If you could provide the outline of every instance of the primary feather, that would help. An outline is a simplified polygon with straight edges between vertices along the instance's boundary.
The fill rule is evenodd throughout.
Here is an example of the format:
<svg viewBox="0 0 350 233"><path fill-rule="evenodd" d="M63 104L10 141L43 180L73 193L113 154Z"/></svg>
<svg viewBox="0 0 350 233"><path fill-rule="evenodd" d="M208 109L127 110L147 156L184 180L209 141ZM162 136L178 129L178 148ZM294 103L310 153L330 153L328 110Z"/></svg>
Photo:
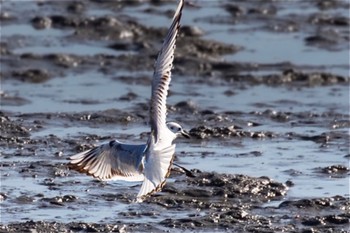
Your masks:
<svg viewBox="0 0 350 233"><path fill-rule="evenodd" d="M142 161L147 147L147 145L138 145L124 144L117 141L112 141L89 150L82 152L70 157L70 167L80 172L85 173L101 180L115 180L138 181L143 180L143 172L144 166Z"/></svg>
<svg viewBox="0 0 350 233"><path fill-rule="evenodd" d="M143 196L159 190L164 184L170 169L175 151L175 145L172 141L178 136L171 131L170 131L166 125L166 115L167 111L166 106L166 102L169 86L171 79L171 71L173 64L176 38L179 30L184 1L181 0L174 15L172 23L168 31L156 61L154 71L152 83L152 89L150 115L151 133L146 153L144 174L145 178L138 196L138 201L141 201Z"/></svg>

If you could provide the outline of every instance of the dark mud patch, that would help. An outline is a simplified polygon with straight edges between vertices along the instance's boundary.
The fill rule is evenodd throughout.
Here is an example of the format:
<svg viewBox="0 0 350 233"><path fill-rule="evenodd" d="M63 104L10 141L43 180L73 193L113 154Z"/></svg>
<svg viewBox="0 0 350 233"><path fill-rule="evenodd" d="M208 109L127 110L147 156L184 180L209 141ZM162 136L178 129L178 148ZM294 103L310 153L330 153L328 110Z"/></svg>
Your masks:
<svg viewBox="0 0 350 233"><path fill-rule="evenodd" d="M81 55L65 52L43 54L27 53L16 53L10 52L20 46L18 40L2 39L3 69L6 78L11 77L18 80L34 83L42 83L53 77L63 76L67 75L67 67L78 73L91 70L101 71L107 74L114 74L117 66L118 70L135 71L146 71L152 70L154 61L157 55L157 51L161 44L161 39L167 29L161 28L147 27L137 22L137 20L124 15L91 17L81 14L74 15L66 13L66 9L70 8L69 3L47 3L36 7L51 7L63 10L63 15L34 16L30 19L34 28L45 30L52 28L59 30L74 30L64 39L64 43L81 43L82 39L86 43L96 43L98 48L111 48L117 51L117 54L109 54ZM200 33L188 32L191 26L186 26L178 41L174 65L174 73L184 76L191 76L202 77L201 82L210 84L214 78L229 83L247 83L251 85L264 84L274 86L286 85L295 86L316 86L320 85L349 84L349 77L334 74L327 72L307 72L303 70L315 70L323 67L296 65L290 62L284 62L268 64L264 63L250 63L223 61L222 56L236 53L242 49L241 47L221 42L203 38ZM260 21L262 16L275 17L275 10L279 8L270 3L260 9L252 6L241 7L230 5L229 12L233 9L241 15L257 16ZM347 24L348 18L316 17L311 20L313 26ZM332 39L323 38L330 33L322 33L321 36L310 36L305 39L307 43L316 44L333 44ZM120 4L119 8L126 6L120 3L106 3L95 5L99 7L105 4L114 9ZM97 3L82 4L82 9L86 9ZM330 38L338 38L343 36L331 34ZM260 76L259 72L274 73ZM24 67L32 67L28 70L18 71ZM41 68L46 67L49 72Z"/></svg>
<svg viewBox="0 0 350 233"><path fill-rule="evenodd" d="M186 185L181 188L181 180L177 180L173 185L165 185L163 192L168 194L146 198L146 202L151 203L155 203L172 208L179 207L186 208L190 206L194 208L211 209L216 201L217 202L227 202L227 209L237 198L237 202L246 202L247 199L252 204L262 203L267 201L283 199L287 191L287 187L285 185L269 179L268 177L255 178L242 175L231 175L214 173L202 172L198 170L193 170L193 178L188 177L186 180ZM225 205L221 203L220 206Z"/></svg>
<svg viewBox="0 0 350 233"><path fill-rule="evenodd" d="M200 139L212 138L217 138L238 137L245 137L256 138L275 137L274 133L270 132L253 132L238 130L236 130L234 125L230 125L232 126L224 127L214 127L200 126L196 128L192 128L190 131L190 135L195 138Z"/></svg>
<svg viewBox="0 0 350 233"><path fill-rule="evenodd" d="M9 94L2 92L4 93L0 93L1 103L2 106L18 106L25 105L32 102L26 99L15 95L7 95Z"/></svg>
<svg viewBox="0 0 350 233"><path fill-rule="evenodd" d="M114 224L90 223L76 222L72 222L67 224L58 222L32 221L28 221L21 224L16 223L5 226L0 230L0 232L30 232L34 231L39 232L121 232L125 231L142 232L150 232L157 231L160 230L148 224L130 224L130 225L122 223L117 222Z"/></svg>
<svg viewBox="0 0 350 233"><path fill-rule="evenodd" d="M299 230L295 232L313 232L317 230L321 232L326 231L332 231L347 232L349 224L349 212L350 204L348 199L340 196L336 196L332 197L326 198L302 199L293 201L284 201L277 207L266 207L261 209L264 211L269 211L277 216L282 216L283 222L290 225L298 226ZM284 215L287 213L292 215ZM256 211L259 212L258 208Z"/></svg>
<svg viewBox="0 0 350 233"><path fill-rule="evenodd" d="M325 85L342 84L349 83L349 78L337 75L326 73L318 72L308 73L297 71L294 69L287 69L282 65L272 65L277 67L275 69L282 69L282 72L280 74L264 75L243 75L237 74L237 65L231 64L226 64L226 69L220 68L221 73L223 79L229 82L247 82L251 84L257 85L262 84L273 86L283 85L304 86L314 87L313 86ZM264 66L267 67L266 65L255 65L255 69L264 70ZM289 66L293 68L293 65ZM242 68L239 69L242 70Z"/></svg>
<svg viewBox="0 0 350 233"><path fill-rule="evenodd" d="M12 223L1 226L2 232L33 231L42 231L57 232L68 231L91 232L100 231L117 232L128 230L135 232L154 231L166 231L173 229L184 231L192 231L200 229L204 231L214 231L267 232L285 231L292 232L311 232L315 229L324 230L335 230L339 232L345 232L349 223L349 217L347 213L350 207L349 199L339 196L325 198L305 199L284 201L276 207L263 207L263 203L268 203L273 200L283 200L287 190L285 185L272 180L266 177L256 178L243 175L231 175L202 172L194 169L195 178L187 178L179 173L171 176L177 180L166 184L162 192L148 198L141 204L133 204L132 196L128 195L108 193L101 195L102 200L112 203L124 202L130 205L130 211L118 213L122 219L126 218L133 219L148 217L155 219L150 223L131 223L120 220L109 220L108 223L102 222L98 223L76 222L64 223L48 221L28 221L21 223ZM73 205L86 205L88 200L79 200L73 195L48 197L39 194L34 197L22 195L14 199L10 197L7 200L30 204L37 199L42 208L69 208ZM159 209L153 210L158 207L163 211L183 213L184 217L163 218ZM53 182L48 180L44 185L49 185ZM134 211L134 205L138 205ZM57 186L58 190L63 187Z"/></svg>
<svg viewBox="0 0 350 233"><path fill-rule="evenodd" d="M23 121L22 123L21 120L15 121L17 120L12 120L2 112L0 112L0 135L1 133L0 140L2 146L6 146L10 144L15 145L21 141L23 141L23 139L28 140L30 135L30 129L23 125Z"/></svg>
<svg viewBox="0 0 350 233"><path fill-rule="evenodd" d="M348 167L341 165L332 165L330 166L329 166L321 168L315 168L315 172L322 174L329 177L336 178L344 178L349 176L350 175L350 171L349 167Z"/></svg>
<svg viewBox="0 0 350 233"><path fill-rule="evenodd" d="M89 232L93 229L100 231L119 231L121 226L126 230L138 231L153 230L159 231L165 227L166 229L173 228L185 230L192 230L198 227L203 227L203 229L218 229L226 230L234 227L234 229L242 229L247 221L256 224L255 229L260 229L260 227L269 227L269 220L261 216L254 216L249 213L255 206L270 200L282 199L287 190L286 186L280 183L273 181L266 177L256 178L240 175L229 175L214 173L201 172L197 170L192 172L195 174L195 178L187 178L177 172L175 177L176 181L173 183L167 184L162 192L146 199L143 204L133 204L133 199L130 195L112 194L103 194L100 198L110 203L117 202L125 202L131 205L139 205L137 212L131 211L119 213L120 216L131 218L154 216L159 221L151 224L129 223L122 221L113 221L110 223L81 223L71 222L65 225L56 222L32 221L2 225L3 232L14 232L35 229L36 231L45 230L52 232L59 232L63 230L78 230L84 232ZM26 205L35 203L41 208L70 208L76 205L83 205L88 204L88 200L78 200L75 195L70 195L47 197L43 194L38 194L34 196L22 195L15 197L11 196L4 201L19 203ZM154 206L158 206L165 210L174 211L185 214L188 213L197 212L198 214L188 214L187 218L164 219L157 211L153 211L147 206ZM56 182L54 178L48 178L44 179L41 185L48 186L52 190L61 190L63 187L58 177ZM33 165L32 168L37 167Z"/></svg>
<svg viewBox="0 0 350 233"><path fill-rule="evenodd" d="M16 71L12 73L12 74L14 78L24 82L37 83L41 83L46 81L49 79L49 75L47 71L46 70L34 69L28 69L30 70L20 71Z"/></svg>
<svg viewBox="0 0 350 233"><path fill-rule="evenodd" d="M202 110L195 107L191 113L186 112L187 116L191 115L197 119L197 126L192 128L189 132L193 138L200 139L209 139L242 138L265 139L285 138L291 140L313 141L323 147L331 146L339 143L345 146L349 140L349 136L344 129L349 125L348 114L340 114L332 112L320 114L316 114L311 112L286 112L267 109L264 111L259 111L247 113L239 112L215 112L208 110ZM271 131L267 126L272 122L279 124L283 124L288 127L317 127L315 126L325 127L324 131L319 133L313 132L300 134L292 131L283 133L275 131ZM175 108L171 108L177 113L182 111ZM237 120L237 118L244 116L245 120ZM255 119L259 115L259 122L250 119ZM267 128L264 130L255 130L260 128ZM333 129L340 129L336 131Z"/></svg>
<svg viewBox="0 0 350 233"><path fill-rule="evenodd" d="M80 124L84 125L89 124L95 125L100 124L120 124L135 123L139 122L144 119L139 115L135 114L135 115L131 112L126 112L116 109L109 109L101 111L94 112L68 113L34 113L16 114L12 117L17 117L23 119L31 119L35 118L37 123L43 123L43 124L52 122L55 120L60 120L66 124L72 123L73 124ZM88 100L83 100L81 104L95 104ZM68 125L65 126L68 127Z"/></svg>

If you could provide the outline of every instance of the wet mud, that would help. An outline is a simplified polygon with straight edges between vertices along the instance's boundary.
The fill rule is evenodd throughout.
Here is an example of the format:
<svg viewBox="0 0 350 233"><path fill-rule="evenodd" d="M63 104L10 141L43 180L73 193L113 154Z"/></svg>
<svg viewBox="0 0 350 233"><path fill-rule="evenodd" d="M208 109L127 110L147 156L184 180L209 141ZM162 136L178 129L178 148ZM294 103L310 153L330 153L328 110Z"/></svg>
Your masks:
<svg viewBox="0 0 350 233"><path fill-rule="evenodd" d="M179 139L175 162L190 170L190 175L179 168L173 167L169 180L162 191L149 197L141 204L133 202L140 184L99 182L70 170L66 159L71 155L112 139L145 143L148 135L148 103L153 64L175 7L175 2L163 3L156 1L52 1L20 3L2 3L0 18L3 33L0 44L1 64L1 109L0 113L1 181L0 201L1 207L0 232L280 232L348 232L350 223L349 180L349 93L348 60L332 59L335 64L322 63L324 58L349 49L349 15L335 14L350 8L347 1L319 0L289 5L276 1L267 1L256 4L252 1L208 3L188 2L184 14L184 21L178 41L174 63L173 78L168 104L168 115L185 125L191 135L191 140ZM235 43L235 35L245 32L284 36L289 33L302 33L294 38L305 46L300 58L312 52L321 52L320 64L289 59L288 54L278 61L247 61L238 57L255 45ZM210 33L222 30L226 35L218 40ZM162 17L159 25L151 25L154 17ZM192 13L196 15L186 22L186 17ZM195 14L212 7L212 11ZM288 13L289 6L297 11Z"/></svg>

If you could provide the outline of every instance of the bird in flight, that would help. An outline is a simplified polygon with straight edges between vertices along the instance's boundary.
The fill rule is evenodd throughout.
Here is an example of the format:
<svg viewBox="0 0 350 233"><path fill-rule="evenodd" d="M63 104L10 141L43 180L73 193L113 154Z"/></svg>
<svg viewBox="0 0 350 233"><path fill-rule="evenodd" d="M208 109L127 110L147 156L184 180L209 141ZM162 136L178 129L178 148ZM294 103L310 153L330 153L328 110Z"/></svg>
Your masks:
<svg viewBox="0 0 350 233"><path fill-rule="evenodd" d="M183 136L189 139L189 135L177 122L167 122L166 117L167 113L166 102L169 86L171 79L171 71L173 64L176 38L178 34L184 4L184 0L180 0L169 29L155 63L154 68L150 105L150 120L151 132L146 144L137 145L131 144L125 144L115 140L110 142L72 156L70 158L69 167L77 171L88 174L100 180L143 181L141 188L137 196L137 201L141 202L145 196L161 190L169 174L175 152L175 144L172 142L179 136Z"/></svg>

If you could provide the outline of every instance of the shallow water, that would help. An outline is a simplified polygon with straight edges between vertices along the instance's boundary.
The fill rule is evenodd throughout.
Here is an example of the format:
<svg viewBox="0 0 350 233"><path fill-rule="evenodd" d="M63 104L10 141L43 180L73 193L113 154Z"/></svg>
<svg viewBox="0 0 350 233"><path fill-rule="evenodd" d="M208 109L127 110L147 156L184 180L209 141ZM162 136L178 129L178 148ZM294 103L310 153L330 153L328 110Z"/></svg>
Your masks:
<svg viewBox="0 0 350 233"><path fill-rule="evenodd" d="M291 18L302 15L305 17L319 12L309 2L304 3L300 1L296 3L292 2L287 3L283 2L277 4L279 8L276 18L282 17L276 21L268 24L264 21L253 21L245 22L244 20L233 23L233 22L222 23L231 15L227 12L222 10L221 6L228 2L224 1L213 2L207 1L200 4L200 8L192 8L188 9L189 13L183 20L183 25L194 25L204 31L204 38L211 39L245 48L237 54L223 56L223 59L230 61L265 63L274 63L289 62L301 66L316 66L316 70L321 70L347 76L349 75L348 56L349 46L333 49L335 50L321 50L318 48L311 48L305 45L304 39L311 30L306 26L299 31L295 32L294 31L282 33L271 30L266 31L266 28L286 22L282 21L284 17ZM149 17L149 14L142 12L149 7L145 4L138 7L126 8L125 12L136 17L146 25L154 27L165 26L159 24L167 18L163 15L158 15ZM336 9L327 11L328 14L336 14L340 16L344 16L348 14L347 10L343 9ZM156 9L162 12L171 9L172 5L164 5ZM207 18L220 21L217 23L207 22ZM93 15L100 15L101 11L96 14L90 13ZM302 13L299 7L303 7ZM110 15L107 9L105 13Z"/></svg>
<svg viewBox="0 0 350 233"><path fill-rule="evenodd" d="M319 197L343 196L349 198L349 182L348 171L343 177L320 173L318 169L333 165L349 166L349 149L347 137L330 137L330 141L324 144L310 140L304 140L286 136L291 132L299 135L316 136L326 133L348 135L349 127L332 128L333 120L349 121L349 84L321 86L276 86L229 83L212 78L209 83L190 75L173 76L168 104L172 106L182 101L189 101L201 110L213 110L216 114L233 111L241 113L221 125L237 124L247 131L273 131L277 136L273 138L254 139L245 137L186 141L181 138L177 144L177 163L189 169L255 176L266 176L283 183L289 180L293 182L284 200ZM16 164L17 167L1 166L1 192L11 196L10 201L1 201L1 208L6 210L6 214L1 213L1 223L28 220L41 220L102 222L117 218L124 222L156 222L168 218L179 218L202 214L194 210L183 212L172 210L164 211L163 207L143 204L144 211L139 211L139 205L126 203L117 199L111 205L107 198L110 193L135 196L139 188L138 183L111 182L107 184L94 181L89 177L70 171L70 176L53 178L54 186L47 185L46 177L28 175L19 171L31 163L42 163L43 174L52 172L57 164L63 164L74 149L63 148L63 158L53 155L62 148L34 148L35 152L28 151L26 156L14 156L20 149L4 149L1 155L3 164ZM138 104L148 103L151 86L136 82L127 83L117 78L123 76L136 80L143 76L151 77L153 70L130 71L120 70L116 67L115 75L101 72L97 69L79 71L66 69L59 75L43 83L28 83L11 79L1 79L1 91L12 97L19 97L26 100L25 104L2 105L0 110L13 115L27 113L67 113L92 112L114 109L130 112ZM205 38L240 46L244 50L219 58L228 61L261 63L265 64L289 62L301 67L306 71L324 71L348 77L348 50L337 48L333 50L307 46L304 41L309 29L285 33L266 31L259 21L230 24L210 23L203 19L218 16L224 20L230 15L218 4L205 3L200 9L190 8L185 10L183 25L196 25L205 31ZM105 47L105 42L93 41L77 43L68 38L74 32L69 29L55 29L37 30L26 24L7 23L2 29L2 41L18 38L26 39L21 47L12 50L14 55L29 53L41 55L60 53L89 57L101 54L117 56L126 53ZM61 139L77 139L92 134L115 138L127 138L136 143L146 142L140 135L150 130L145 124L135 123L124 125L77 125L64 119L50 122L44 127L31 132L31 139L41 139L54 135ZM150 4L141 4L140 6L123 8L122 14L131 16L143 24L154 27L167 27L169 18L161 14L156 15L143 12ZM53 197L73 194L79 198L78 203L61 207L42 200L42 196ZM316 11L306 4L305 12L301 12L300 5L282 6L279 17L297 13L307 15ZM253 112L268 111L293 113L290 119L282 122ZM183 121L185 128L190 129L199 125L194 117L175 114L176 120ZM84 14L94 16L111 15L114 11L106 9L90 9ZM310 123L295 116L300 113L308 113L320 116ZM137 97L129 102L118 99L130 92L136 93ZM156 9L162 12L174 8L174 4L165 4ZM275 73L279 71L272 69L267 71L251 71L251 73ZM245 122L258 122L260 126L248 127ZM131 217L124 213L134 211L142 214ZM266 204L274 206L282 201L278 201ZM335 13L343 15L347 13L341 10ZM227 95L225 91L233 91L234 95ZM64 185L76 181L76 186ZM21 196L29 197L30 201L21 199ZM31 3L34 12L37 6ZM33 122L35 118L24 121ZM168 118L173 119L170 111ZM169 183L176 181L170 178ZM148 216L151 212L157 214Z"/></svg>

